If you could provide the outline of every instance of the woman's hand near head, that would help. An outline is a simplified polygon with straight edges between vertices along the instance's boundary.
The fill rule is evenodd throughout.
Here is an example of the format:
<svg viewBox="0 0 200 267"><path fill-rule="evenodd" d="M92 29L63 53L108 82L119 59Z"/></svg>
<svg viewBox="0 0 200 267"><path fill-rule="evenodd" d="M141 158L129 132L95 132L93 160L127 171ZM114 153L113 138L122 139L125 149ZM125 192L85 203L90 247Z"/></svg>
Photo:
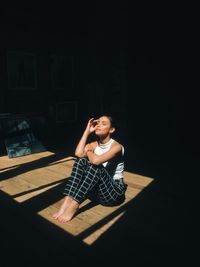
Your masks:
<svg viewBox="0 0 200 267"><path fill-rule="evenodd" d="M97 127L97 120L96 120L93 118L89 119L89 120L86 127L86 131L89 133L91 133L95 131Z"/></svg>

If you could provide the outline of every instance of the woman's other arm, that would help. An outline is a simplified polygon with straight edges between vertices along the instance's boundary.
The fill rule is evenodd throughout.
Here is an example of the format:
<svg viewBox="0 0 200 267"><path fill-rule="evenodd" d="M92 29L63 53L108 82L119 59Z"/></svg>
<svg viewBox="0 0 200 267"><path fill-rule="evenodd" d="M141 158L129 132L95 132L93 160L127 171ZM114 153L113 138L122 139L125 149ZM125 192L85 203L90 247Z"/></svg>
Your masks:
<svg viewBox="0 0 200 267"><path fill-rule="evenodd" d="M109 150L110 151L108 151L101 155L96 155L92 146L88 147L88 145L86 150L85 148L85 153L87 156L90 162L95 165L99 165L107 161L108 161L118 155L122 150L122 145L117 142L115 142Z"/></svg>

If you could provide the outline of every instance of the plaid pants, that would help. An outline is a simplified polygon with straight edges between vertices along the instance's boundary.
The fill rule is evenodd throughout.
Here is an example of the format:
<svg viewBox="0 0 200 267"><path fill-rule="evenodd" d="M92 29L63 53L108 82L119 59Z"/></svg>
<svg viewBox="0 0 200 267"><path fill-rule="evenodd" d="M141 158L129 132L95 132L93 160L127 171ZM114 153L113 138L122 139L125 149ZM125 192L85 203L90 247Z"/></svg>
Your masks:
<svg viewBox="0 0 200 267"><path fill-rule="evenodd" d="M122 180L118 181L114 180L109 174L107 170L101 165L94 165L89 162L87 158L77 158L72 169L71 175L65 187L63 194L69 196L74 199L79 203L83 202L86 198L90 198L94 200L103 205L110 206L117 205L124 201L125 197L125 193L126 187Z"/></svg>

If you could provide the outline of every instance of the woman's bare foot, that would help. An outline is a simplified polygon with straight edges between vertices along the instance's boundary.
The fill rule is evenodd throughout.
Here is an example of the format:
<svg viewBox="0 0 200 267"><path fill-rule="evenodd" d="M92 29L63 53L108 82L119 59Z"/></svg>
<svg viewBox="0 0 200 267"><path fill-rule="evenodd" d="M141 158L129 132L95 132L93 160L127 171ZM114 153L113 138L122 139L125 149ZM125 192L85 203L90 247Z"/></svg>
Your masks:
<svg viewBox="0 0 200 267"><path fill-rule="evenodd" d="M73 200L72 199L70 206L58 217L58 221L61 222L67 222L71 220L74 216L78 210L79 208L79 203L77 201Z"/></svg>
<svg viewBox="0 0 200 267"><path fill-rule="evenodd" d="M65 195L64 200L61 206L60 207L59 211L54 214L53 213L53 217L54 219L58 219L58 217L64 213L70 205L73 199L71 197L67 196L66 197Z"/></svg>

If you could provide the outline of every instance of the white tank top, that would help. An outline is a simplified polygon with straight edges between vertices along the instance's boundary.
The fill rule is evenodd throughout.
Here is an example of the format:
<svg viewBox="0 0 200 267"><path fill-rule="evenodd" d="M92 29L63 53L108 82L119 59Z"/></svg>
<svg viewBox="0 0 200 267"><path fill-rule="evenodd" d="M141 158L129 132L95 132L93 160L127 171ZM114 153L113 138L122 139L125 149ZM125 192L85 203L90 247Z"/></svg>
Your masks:
<svg viewBox="0 0 200 267"><path fill-rule="evenodd" d="M107 169L110 174L115 180L123 178L124 164L123 155L124 157L124 148L122 145L122 151L120 155L119 156L108 161L103 163L102 165ZM114 141L115 140L111 138L107 143L103 144L102 143L98 143L97 147L95 148L94 153L97 155L101 155L108 151L111 147L111 146Z"/></svg>

